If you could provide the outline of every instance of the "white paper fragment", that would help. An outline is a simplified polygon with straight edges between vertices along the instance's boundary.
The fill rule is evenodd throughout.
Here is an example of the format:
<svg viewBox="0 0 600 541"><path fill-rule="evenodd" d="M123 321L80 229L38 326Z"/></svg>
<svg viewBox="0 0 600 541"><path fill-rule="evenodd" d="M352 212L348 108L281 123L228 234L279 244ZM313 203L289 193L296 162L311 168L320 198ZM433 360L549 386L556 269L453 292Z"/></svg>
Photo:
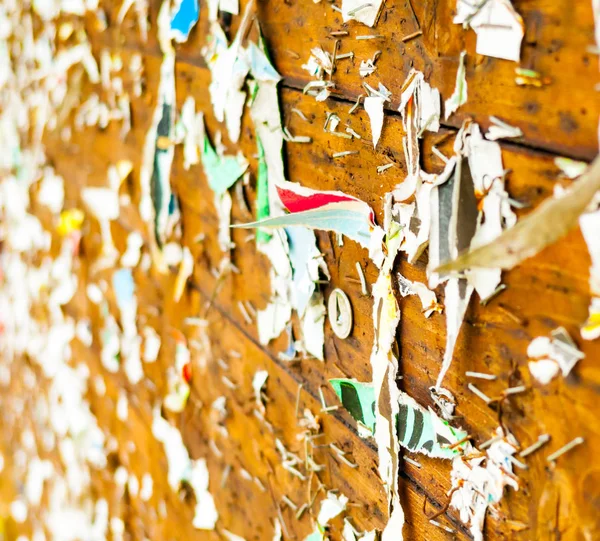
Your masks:
<svg viewBox="0 0 600 541"><path fill-rule="evenodd" d="M585 356L578 348L564 328L560 327L551 332L551 338L545 337L537 337L528 345L527 354L530 359L529 363L529 368L532 375L540 384L548 384L560 371L564 377L568 376L575 365Z"/></svg>
<svg viewBox="0 0 600 541"><path fill-rule="evenodd" d="M522 137L523 133L521 129L510 125L491 115L490 120L492 123L489 128L487 133L485 135L486 139L490 141L495 141L501 139L515 138Z"/></svg>
<svg viewBox="0 0 600 541"><path fill-rule="evenodd" d="M40 203L48 207L53 214L58 214L62 210L64 202L64 182L63 178L55 174L51 168L46 168L40 184L37 197L39 202Z"/></svg>
<svg viewBox="0 0 600 541"><path fill-rule="evenodd" d="M156 361L161 346L161 342L160 337L156 331L151 327L147 326L143 328L142 333L144 342L143 343L143 361L146 363L152 363Z"/></svg>
<svg viewBox="0 0 600 541"><path fill-rule="evenodd" d="M466 69L465 65L466 51L462 51L460 55L458 68L456 78L456 82L454 91L451 97L445 101L444 111L445 109L445 119L448 120L451 115L456 112L459 107L467 102L467 92Z"/></svg>
<svg viewBox="0 0 600 541"><path fill-rule="evenodd" d="M560 157L556 157L554 160L555 165L559 168L566 177L570 179L575 179L582 175L588 168L588 164L585 162L569 159L571 158Z"/></svg>
<svg viewBox="0 0 600 541"><path fill-rule="evenodd" d="M396 382L398 363L392 351L392 346L401 314L392 287L391 272L400 244L400 236L391 234L394 230L394 223L388 215L385 226L387 233L387 254L376 282L372 287L373 305L373 321L375 332L374 343L370 359L375 395L375 438L378 449L378 470L386 492L390 516L382 535L382 541L402 541L403 537L402 531L405 519L398 490L399 458L400 445L396 428L396 420L399 413L400 392Z"/></svg>
<svg viewBox="0 0 600 541"><path fill-rule="evenodd" d="M462 24L466 28L472 28L477 35L476 53L483 55L519 62L521 44L524 34L524 24L522 18L515 10L510 0L490 0L480 3L474 3L467 0L457 0L457 13L453 21L456 24Z"/></svg>
<svg viewBox="0 0 600 541"><path fill-rule="evenodd" d="M475 541L483 541L483 527L486 513L489 506L498 503L502 498L505 486L511 486L514 490L518 490L518 482L513 473L513 467L510 458L517 451L517 444L511 434L491 444L487 451L487 457L481 457L479 452L474 450L472 459L468 455L454 458L451 476L452 480L452 493L450 505L459 512L461 521L467 525ZM498 427L497 434L502 436L502 429Z"/></svg>
<svg viewBox="0 0 600 541"><path fill-rule="evenodd" d="M153 478L149 473L145 473L142 478L140 492L139 494L142 501L145 502L149 501L151 499L153 492Z"/></svg>
<svg viewBox="0 0 600 541"><path fill-rule="evenodd" d="M417 295L421 302L423 308L423 312L426 318L430 317L434 312L439 311L439 307L435 293L428 288L425 284L418 282L414 282L407 279L399 273L397 275L399 290L400 294L404 297L411 295Z"/></svg>
<svg viewBox="0 0 600 541"><path fill-rule="evenodd" d="M140 356L140 337L138 336L136 320L137 318L137 298L135 294L135 286L131 270L129 269L119 269L113 273L113 285L120 313L122 331L120 339L121 341L120 349L123 360L125 372L131 384L135 384L142 380L144 374Z"/></svg>
<svg viewBox="0 0 600 541"><path fill-rule="evenodd" d="M204 459L192 461L182 439L181 434L178 429L170 425L160 414L160 409L155 409L153 417L152 431L157 440L163 444L168 466L168 481L171 488L174 492L178 492L182 481L188 482L192 486L196 499L196 505L193 526L198 529L212 530L215 526L218 516L213 498L209 491L209 473Z"/></svg>
<svg viewBox="0 0 600 541"><path fill-rule="evenodd" d="M234 534L226 530L222 530L222 533L227 540L230 541L247 541L242 537Z"/></svg>
<svg viewBox="0 0 600 541"><path fill-rule="evenodd" d="M381 135L384 119L384 105L385 101L383 98L376 96L369 96L364 99L364 107L370 119L372 138L374 149L376 147Z"/></svg>
<svg viewBox="0 0 600 541"><path fill-rule="evenodd" d="M329 491L326 498L322 500L319 513L317 517L317 523L322 527L328 524L328 522L340 514L345 510L348 503L348 499L345 495L341 494L339 496Z"/></svg>
<svg viewBox="0 0 600 541"><path fill-rule="evenodd" d="M587 245L591 260L589 283L592 297L590 302L588 319L581 328L581 337L587 340L593 340L600 337L600 238L598 234L600 230L600 210L595 211L582 214L579 219L579 223L582 234Z"/></svg>
<svg viewBox="0 0 600 541"><path fill-rule="evenodd" d="M342 13L343 21L346 22L352 20L360 22L370 27L374 26L376 22L384 0L373 0L369 2L365 2L364 0L342 0Z"/></svg>
<svg viewBox="0 0 600 541"><path fill-rule="evenodd" d="M120 389L118 397L116 406L116 410L117 418L123 422L127 421L128 415L128 402L127 395L124 390Z"/></svg>
<svg viewBox="0 0 600 541"><path fill-rule="evenodd" d="M367 59L366 61L362 60L359 69L359 73L361 77L366 77L374 73L376 69L376 65L374 63L372 59Z"/></svg>
<svg viewBox="0 0 600 541"><path fill-rule="evenodd" d="M252 385L254 391L255 401L259 411L264 415L266 410L263 402L262 395L262 390L266 383L269 373L265 370L260 370L255 373L253 378Z"/></svg>
<svg viewBox="0 0 600 541"><path fill-rule="evenodd" d="M167 368L167 387L168 393L164 400L164 407L170 411L178 413L184 409L190 394L189 377L191 373L191 355L186 343L185 337L181 333L177 333L176 339L175 360L174 365Z"/></svg>
<svg viewBox="0 0 600 541"><path fill-rule="evenodd" d="M143 239L140 233L136 231L130 232L127 237L127 245L126 250L121 257L120 262L121 266L127 268L132 268L136 267L140 259L141 253L141 249L144 243Z"/></svg>
<svg viewBox="0 0 600 541"><path fill-rule="evenodd" d="M188 280L193 275L194 259L188 247L183 247L182 255L182 259L175 283L173 297L175 303L179 302L184 291Z"/></svg>

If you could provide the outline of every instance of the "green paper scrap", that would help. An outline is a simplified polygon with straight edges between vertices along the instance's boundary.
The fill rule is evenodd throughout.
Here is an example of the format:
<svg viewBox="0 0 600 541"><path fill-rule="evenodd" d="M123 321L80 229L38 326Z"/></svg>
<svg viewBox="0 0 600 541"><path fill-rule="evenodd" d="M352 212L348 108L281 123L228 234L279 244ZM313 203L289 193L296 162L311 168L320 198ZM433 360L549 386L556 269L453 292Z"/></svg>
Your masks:
<svg viewBox="0 0 600 541"><path fill-rule="evenodd" d="M430 409L423 408L413 399L405 393L401 393L399 401L399 413L397 419L397 433L400 444L409 451L418 452L437 458L451 459L460 454L462 445L458 445L454 448L449 448L467 436L466 432L454 428L438 416ZM349 412L356 421L366 425L374 434L375 428L375 392L371 383L364 383L351 379L329 379L333 388L345 409Z"/></svg>
<svg viewBox="0 0 600 541"><path fill-rule="evenodd" d="M373 386L370 384L364 384L352 379L341 379L330 379L329 381L345 409L347 410L356 421L361 423L374 432L375 428L375 395Z"/></svg>
<svg viewBox="0 0 600 541"><path fill-rule="evenodd" d="M270 216L268 180L268 170L263 146L261 141L257 134L258 158L257 185L257 197L256 210L257 222ZM271 239L272 235L266 231L261 229L257 229L256 236L257 243L266 243Z"/></svg>
<svg viewBox="0 0 600 541"><path fill-rule="evenodd" d="M211 188L217 195L223 194L243 175L247 168L247 164L241 164L237 157L231 156L219 156L212 146L207 136L205 136L201 158L208 181Z"/></svg>

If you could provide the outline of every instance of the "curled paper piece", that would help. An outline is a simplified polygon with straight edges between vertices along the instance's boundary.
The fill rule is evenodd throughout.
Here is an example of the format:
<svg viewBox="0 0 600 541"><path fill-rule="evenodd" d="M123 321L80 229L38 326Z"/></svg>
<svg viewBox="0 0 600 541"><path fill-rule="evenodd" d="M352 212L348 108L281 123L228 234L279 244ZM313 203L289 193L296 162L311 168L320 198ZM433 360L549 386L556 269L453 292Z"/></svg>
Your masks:
<svg viewBox="0 0 600 541"><path fill-rule="evenodd" d="M374 222L374 214L371 208L363 201L338 191L319 191L305 188L296 183L286 182L276 187L281 203L290 213L284 215L244 224L237 224L231 227L252 228L256 227L275 228L283 228L289 226L302 226L312 229L317 229L335 232L346 236L368 249L371 244L371 237L374 230L378 229Z"/></svg>
<svg viewBox="0 0 600 541"><path fill-rule="evenodd" d="M580 216L586 209L600 188L600 158L597 156L585 173L560 197L550 197L531 213L491 242L466 252L454 260L442 264L434 271L439 273L458 272L473 268L494 268L511 269L526 259L533 256L568 233L577 223Z"/></svg>
<svg viewBox="0 0 600 541"><path fill-rule="evenodd" d="M445 101L445 119L448 120L449 118L459 107L467 102L467 92L466 69L465 65L466 51L462 51L460 55L458 68L456 78L455 90L454 91L450 98Z"/></svg>

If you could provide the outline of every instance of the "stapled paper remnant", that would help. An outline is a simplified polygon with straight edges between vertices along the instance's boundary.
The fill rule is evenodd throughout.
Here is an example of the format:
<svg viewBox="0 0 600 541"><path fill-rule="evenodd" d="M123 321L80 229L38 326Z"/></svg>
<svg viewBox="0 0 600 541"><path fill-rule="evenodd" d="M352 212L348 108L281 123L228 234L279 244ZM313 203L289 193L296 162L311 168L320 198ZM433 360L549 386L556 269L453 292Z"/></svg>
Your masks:
<svg viewBox="0 0 600 541"><path fill-rule="evenodd" d="M519 62L521 43L525 32L525 28L522 17L516 12L510 0L490 0L483 2L471 2L467 0L457 0L457 13L453 21L456 24L461 24L466 28L472 28L477 34L476 54L479 54Z"/></svg>
<svg viewBox="0 0 600 541"><path fill-rule="evenodd" d="M600 188L600 158L597 157L583 175L559 197L551 197L544 201L539 207L522 219L513 227L505 231L492 242L468 251L452 261L447 262L438 267L437 272L461 271L471 268L495 268L510 269L526 259L535 255L547 246L555 242L565 235L577 224L579 217L586 209Z"/></svg>
<svg viewBox="0 0 600 541"><path fill-rule="evenodd" d="M481 456L480 452L475 449L466 452L464 456L454 458L451 476L452 480L451 500L450 505L459 512L461 521L467 525L475 541L483 541L483 526L488 507L498 503L502 498L505 486L511 486L515 491L519 489L518 481L513 472L513 465L511 458L517 450L517 441L509 434L502 438L502 428L497 431L499 438L491 444L487 450L487 456Z"/></svg>
<svg viewBox="0 0 600 541"><path fill-rule="evenodd" d="M302 69L306 70L310 74L317 79L309 82L304 89L304 93L314 96L317 102L325 101L329 96L332 89L335 88L335 84L330 79L326 79L326 75L331 75L333 71L333 59L330 53L324 50L320 47L311 48L311 55L306 63L302 65Z"/></svg>
<svg viewBox="0 0 600 541"><path fill-rule="evenodd" d="M467 92L466 69L465 65L466 51L462 51L460 55L458 68L456 78L456 82L454 91L450 98L445 101L445 119L448 120L451 115L456 112L459 107L467 102Z"/></svg>
<svg viewBox="0 0 600 541"><path fill-rule="evenodd" d="M585 357L574 342L568 333L562 326L552 331L550 338L546 337L537 337L528 345L527 354L530 359L528 364L532 376L540 383L544 385L550 382L560 371L564 377L568 376L571 371L578 362Z"/></svg>
<svg viewBox="0 0 600 541"><path fill-rule="evenodd" d="M382 132L384 120L384 103L391 100L391 94L385 86L380 83L377 91L371 89L368 96L364 100L363 105L369 117L371 127L372 139L374 148L376 148Z"/></svg>
<svg viewBox="0 0 600 541"><path fill-rule="evenodd" d="M178 492L182 482L188 483L193 489L196 500L195 514L193 521L193 526L198 529L213 530L218 519L218 515L213 498L209 491L209 474L205 459L191 460L188 452L183 442L180 431L163 418L158 407L154 412L153 417L152 432L156 439L163 444L168 466L168 482L173 492Z"/></svg>
<svg viewBox="0 0 600 541"><path fill-rule="evenodd" d="M467 433L453 427L446 421L440 418L431 408L425 409L406 393L400 392L398 401L399 408L396 420L396 429L400 445L410 451L417 452L436 458L451 459L462 453L461 445L455 445L465 437ZM344 406L356 421L374 433L376 420L373 411L375 398L373 385L367 383L363 383L350 379L331 379L330 383Z"/></svg>
<svg viewBox="0 0 600 541"><path fill-rule="evenodd" d="M176 42L181 43L187 41L192 28L198 22L199 14L199 0L176 0L173 7L172 16L170 24L171 36Z"/></svg>
<svg viewBox="0 0 600 541"><path fill-rule="evenodd" d="M351 20L360 22L372 28L376 23L384 0L373 0L369 2L366 2L362 0L342 0L342 16L345 23Z"/></svg>
<svg viewBox="0 0 600 541"><path fill-rule="evenodd" d="M599 234L600 230L600 210L586 213L579 218L580 228L587 245L591 260L589 284L592 297L590 303L588 319L581 328L581 337L587 340L593 340L600 337L600 238Z"/></svg>

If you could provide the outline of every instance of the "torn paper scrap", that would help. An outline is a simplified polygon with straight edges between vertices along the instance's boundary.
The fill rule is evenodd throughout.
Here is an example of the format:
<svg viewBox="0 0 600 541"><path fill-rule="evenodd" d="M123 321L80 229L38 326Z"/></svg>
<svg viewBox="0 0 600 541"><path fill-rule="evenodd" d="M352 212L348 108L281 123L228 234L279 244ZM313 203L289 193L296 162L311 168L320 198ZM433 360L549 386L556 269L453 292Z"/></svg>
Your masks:
<svg viewBox="0 0 600 541"><path fill-rule="evenodd" d="M192 28L198 22L199 14L199 0L175 0L172 10L172 16L170 24L171 34L172 39L179 43L187 41Z"/></svg>
<svg viewBox="0 0 600 541"><path fill-rule="evenodd" d="M142 219L150 224L151 238L161 248L166 242L174 227L179 220L179 211L177 202L171 189L170 178L174 152L175 98L175 59L174 52L165 54L161 65L157 104L152 117L152 123L148 131L142 153L142 161L140 169L140 186L141 194L139 208Z"/></svg>
<svg viewBox="0 0 600 541"><path fill-rule="evenodd" d="M587 340L593 340L600 337L600 238L598 233L600 232L600 209L596 211L582 214L579 220L579 225L585 241L587 245L591 260L589 284L592 297L590 302L588 319L581 328L581 337Z"/></svg>
<svg viewBox="0 0 600 541"><path fill-rule="evenodd" d="M560 197L551 197L546 200L536 209L511 228L505 231L492 242L467 252L452 261L448 261L437 268L436 272L460 271L475 267L511 269L526 259L535 255L547 246L555 242L565 235L576 225L579 218L600 188L600 160L598 156L582 176Z"/></svg>
<svg viewBox="0 0 600 541"><path fill-rule="evenodd" d="M453 21L456 24L462 24L466 28L472 28L477 35L476 53L482 55L519 62L521 44L525 30L523 19L515 10L510 0L489 0L482 2L472 2L468 0L457 0L457 13Z"/></svg>
<svg viewBox="0 0 600 541"><path fill-rule="evenodd" d="M575 179L582 175L586 171L588 164L584 162L564 157L557 157L553 160L555 164L567 178L571 179Z"/></svg>
<svg viewBox="0 0 600 541"><path fill-rule="evenodd" d="M241 43L252 20L250 16L253 3L251 1L247 6L237 33L231 45L227 46L227 39L219 24L215 22L211 24L211 38L203 53L211 73L211 82L209 86L209 90L215 116L219 122L225 122L230 140L234 143L238 142L241 131L241 118L246 100L246 93L243 88L250 66Z"/></svg>
<svg viewBox="0 0 600 541"><path fill-rule="evenodd" d="M384 105L386 101L390 101L392 93L382 84L380 83L377 91L365 83L369 95L364 100L363 105L369 117L370 121L373 145L375 149L380 138L384 121Z"/></svg>
<svg viewBox="0 0 600 541"><path fill-rule="evenodd" d="M459 107L467 102L467 92L466 69L465 65L466 51L462 51L460 55L458 69L457 71L455 88L453 94L445 102L444 108L445 112L445 119L448 120L451 115L456 112Z"/></svg>
<svg viewBox="0 0 600 541"><path fill-rule="evenodd" d="M186 482L192 487L196 500L195 512L193 520L193 525L195 529L213 530L218 519L218 513L212 496L209 491L209 474L205 459L191 460L188 452L183 442L181 432L161 416L159 408L155 408L153 415L152 432L155 438L163 444L168 466L168 484L174 492L178 492L182 482Z"/></svg>
<svg viewBox="0 0 600 541"><path fill-rule="evenodd" d="M527 354L530 359L528 365L532 376L540 383L545 385L551 381L560 371L564 377L568 376L571 371L578 362L585 357L574 342L564 327L560 327L551 332L551 338L545 337L537 337L528 345Z"/></svg>
<svg viewBox="0 0 600 541"><path fill-rule="evenodd" d="M485 136L488 141L496 141L500 139L518 138L523 136L523 132L520 128L509 125L498 118L494 116L490 116L491 124Z"/></svg>
<svg viewBox="0 0 600 541"><path fill-rule="evenodd" d="M421 136L424 131L439 132L441 111L441 102L439 90L431 87L424 79L424 74L418 70L412 69L402 86L401 93L401 100L398 109L401 113L405 129L408 134L408 128L411 123L409 119L409 115L415 118L416 135Z"/></svg>
<svg viewBox="0 0 600 541"><path fill-rule="evenodd" d="M262 391L267 381L269 375L267 370L259 370L255 372L252 382L252 385L254 392L255 401L259 411L264 415L265 411L266 411L262 395Z"/></svg>
<svg viewBox="0 0 600 541"><path fill-rule="evenodd" d="M120 313L121 325L122 329L120 350L124 363L124 368L130 383L135 384L142 380L144 374L140 357L140 339L137 332L136 317L137 319L137 298L135 294L135 284L133 278L131 269L119 269L113 273L113 287Z"/></svg>
<svg viewBox="0 0 600 541"><path fill-rule="evenodd" d="M328 522L339 515L345 510L349 500L345 495L341 494L338 495L329 491L326 497L322 500L319 512L317 518L317 523L322 527L328 524Z"/></svg>
<svg viewBox="0 0 600 541"><path fill-rule="evenodd" d="M201 157L203 166L210 186L214 193L219 195L223 193L233 185L244 173L248 167L248 163L241 153L236 156L219 155L212 146L207 136L205 135Z"/></svg>
<svg viewBox="0 0 600 541"><path fill-rule="evenodd" d="M182 252L182 258L175 282L173 297L175 303L179 302L184 291L188 280L193 275L194 263L194 259L188 247L184 246Z"/></svg>
<svg viewBox="0 0 600 541"><path fill-rule="evenodd" d="M174 366L167 368L167 385L168 393L164 400L164 405L167 410L174 412L180 412L184 409L190 394L190 383L192 375L192 371L190 359L190 352L187 346L185 338L181 332L177 331L173 331L176 344Z"/></svg>
<svg viewBox="0 0 600 541"><path fill-rule="evenodd" d="M377 227L374 222L374 214L371 208L361 200L337 191L322 191L312 190L295 183L287 182L276 187L281 203L290 213L285 215L247 224L237 224L232 227L259 227L278 228L290 226L299 226L330 231L345 235L367 249L370 247L372 233Z"/></svg>
<svg viewBox="0 0 600 541"><path fill-rule="evenodd" d="M370 27L373 27L377 21L380 10L384 0L371 0L370 2L366 2L363 0L342 0L342 15L344 23L352 20L360 22Z"/></svg>
<svg viewBox="0 0 600 541"><path fill-rule="evenodd" d="M91 214L98 220L100 227L102 239L102 250L97 265L100 267L107 267L112 265L119 254L114 244L111 232L110 221L115 220L119 217L120 209L117 192L109 188L104 188L86 187L81 192L81 197Z"/></svg>
<svg viewBox="0 0 600 541"><path fill-rule="evenodd" d="M325 51L320 47L311 48L311 55L306 64L302 65L302 69L306 71L312 76L322 79L325 74L331 75L333 69L332 58L329 52Z"/></svg>
<svg viewBox="0 0 600 541"><path fill-rule="evenodd" d="M466 123L457 136L455 143L455 149L459 154L467 157L469 174L471 175L475 196L478 201L478 213L475 233L470 242L470 249L489 243L501 235L502 231L515 225L517 219L510 205L509 197L505 189L505 171L503 165L501 149L498 143L484 139L478 125L474 123ZM501 269L472 269L466 272L468 281L476 290L481 299L486 299L493 295L501 282ZM457 163L466 171L466 164L461 161ZM457 247L457 253L464 249L464 245Z"/></svg>
<svg viewBox="0 0 600 541"><path fill-rule="evenodd" d="M505 486L509 486L516 490L519 488L518 481L513 472L513 467L510 458L517 450L517 445L513 436L509 434L504 438L491 444L487 451L487 456L483 456L474 449L472 453L454 458L451 473L452 485L450 505L459 512L461 521L468 526L474 541L483 541L483 527L488 507L497 503L502 499ZM502 429L498 428L497 435L502 436Z"/></svg>
<svg viewBox="0 0 600 541"><path fill-rule="evenodd" d="M329 279L329 273L326 263L316 245L316 239L314 231L308 228L291 226L285 229L288 242L289 258L293 271L293 279L292 300L293 306L302 318L317 288L316 284L320 279L321 273Z"/></svg>
<svg viewBox="0 0 600 541"><path fill-rule="evenodd" d="M374 148L376 148L381 135L384 119L384 106L385 100L378 96L369 96L364 99L364 107L369 117L371 128L372 139Z"/></svg>
<svg viewBox="0 0 600 541"><path fill-rule="evenodd" d="M446 421L438 417L434 410L422 408L413 398L400 391L399 400L399 411L396 420L396 428L400 445L410 451L418 452L437 458L451 459L461 453L461 446L452 446L467 436L466 432L454 428ZM368 383L362 383L352 379L338 379L329 380L340 401L356 421L365 426L374 433L376 422L374 412L375 395L373 385Z"/></svg>
<svg viewBox="0 0 600 541"><path fill-rule="evenodd" d="M437 298L434 292L429 289L426 285L420 282L414 282L409 280L399 273L396 274L400 293L403 297L411 295L417 295L421 302L424 314L426 318L430 317L434 312L441 312L441 307L437 302Z"/></svg>
<svg viewBox="0 0 600 541"><path fill-rule="evenodd" d="M143 341L143 356L142 358L145 363L152 363L156 361L161 345L160 335L152 327L146 326L142 329Z"/></svg>

